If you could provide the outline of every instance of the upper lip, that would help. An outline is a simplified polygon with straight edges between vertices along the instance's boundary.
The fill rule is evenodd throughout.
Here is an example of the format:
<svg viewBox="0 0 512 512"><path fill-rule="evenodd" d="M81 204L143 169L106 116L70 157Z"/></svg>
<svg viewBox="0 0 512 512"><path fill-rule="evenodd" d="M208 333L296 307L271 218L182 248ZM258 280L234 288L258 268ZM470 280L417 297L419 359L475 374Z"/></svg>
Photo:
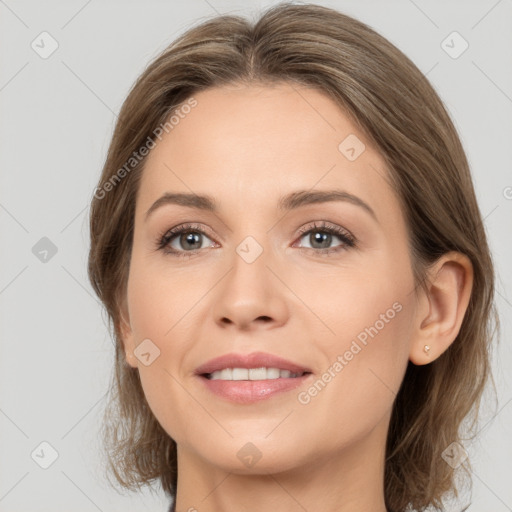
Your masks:
<svg viewBox="0 0 512 512"><path fill-rule="evenodd" d="M299 364L294 363L273 354L261 352L254 352L249 354L241 354L231 353L220 356L210 360L196 368L195 373L199 375L208 374L227 368L259 368L263 367L270 368L277 368L283 370L288 370L293 373L311 373L311 370Z"/></svg>

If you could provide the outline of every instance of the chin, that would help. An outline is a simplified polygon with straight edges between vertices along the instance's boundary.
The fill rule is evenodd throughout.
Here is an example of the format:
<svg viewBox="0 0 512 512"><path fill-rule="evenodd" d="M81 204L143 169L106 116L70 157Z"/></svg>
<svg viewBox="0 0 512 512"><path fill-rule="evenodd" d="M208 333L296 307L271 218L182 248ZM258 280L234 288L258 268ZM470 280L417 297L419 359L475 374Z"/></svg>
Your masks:
<svg viewBox="0 0 512 512"><path fill-rule="evenodd" d="M239 438L230 438L221 443L210 440L209 446L196 447L196 453L211 465L227 472L251 475L280 473L294 469L306 463L308 457L306 452L300 453L296 448L302 444L290 439L288 443L284 443L282 439L269 440L261 436L254 436L252 442L250 434Z"/></svg>

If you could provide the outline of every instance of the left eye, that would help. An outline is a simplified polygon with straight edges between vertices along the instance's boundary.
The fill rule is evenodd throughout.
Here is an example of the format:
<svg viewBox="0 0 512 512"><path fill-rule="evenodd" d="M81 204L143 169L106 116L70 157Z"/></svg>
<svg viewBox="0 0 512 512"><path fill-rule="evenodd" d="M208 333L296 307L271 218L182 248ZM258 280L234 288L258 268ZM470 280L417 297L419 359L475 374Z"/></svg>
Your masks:
<svg viewBox="0 0 512 512"><path fill-rule="evenodd" d="M301 236L301 239L304 238L311 244L313 244L306 248L321 249L329 248L333 240L333 236L340 238L339 236L332 233L326 231L312 230L306 234Z"/></svg>
<svg viewBox="0 0 512 512"><path fill-rule="evenodd" d="M344 247L350 247L354 246L354 240L348 235L349 234L335 228L325 227L317 227L304 232L299 239L305 238L310 245L305 247L301 245L303 248L319 249L319 250L332 248L331 245L333 241L333 236L342 242L336 247L340 249Z"/></svg>

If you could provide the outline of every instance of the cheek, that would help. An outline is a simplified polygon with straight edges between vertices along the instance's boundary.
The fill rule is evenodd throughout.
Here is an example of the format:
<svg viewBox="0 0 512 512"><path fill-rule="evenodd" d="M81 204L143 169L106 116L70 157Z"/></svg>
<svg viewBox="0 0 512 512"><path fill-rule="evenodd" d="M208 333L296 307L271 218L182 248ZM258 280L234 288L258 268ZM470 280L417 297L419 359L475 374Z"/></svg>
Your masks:
<svg viewBox="0 0 512 512"><path fill-rule="evenodd" d="M179 334L187 331L197 320L197 305L201 297L208 289L208 283L204 281L207 273L200 273L184 266L179 267L166 261L165 257L158 255L151 255L160 259L140 258L133 258L128 289L128 299L130 315L132 326L139 336L154 338L161 341L161 349L170 344L171 338L173 344L184 337Z"/></svg>
<svg viewBox="0 0 512 512"><path fill-rule="evenodd" d="M294 290L321 322L316 321L323 335L319 338L320 345L329 354L350 349L351 341L356 340L363 346L370 347L370 340L381 341L373 344L374 351L396 349L408 339L402 328L403 320L412 314L413 277L406 261L398 261L390 254L380 252L374 254L363 262L345 267L341 265L333 270L303 273L300 278L292 280ZM308 314L310 327L315 320L315 316Z"/></svg>
<svg viewBox="0 0 512 512"><path fill-rule="evenodd" d="M400 386L408 362L411 319L414 313L413 275L396 267L383 256L378 264L364 266L364 273L360 270L333 274L330 279L323 279L323 293L310 294L308 304L313 311L318 311L323 322L328 328L322 329L322 335L316 337L317 347L323 354L323 368L319 368L322 381L304 395L304 403L311 398L319 409L318 414L328 414L329 410L321 411L324 407L334 407L333 411L341 411L339 418L341 422L347 411L357 414L366 414L375 419L374 415L382 416L391 405ZM306 286L301 293L306 294Z"/></svg>
<svg viewBox="0 0 512 512"><path fill-rule="evenodd" d="M407 337L404 329L408 324L407 319L412 312L407 295L393 287L390 283L366 286L359 284L342 296L338 293L337 300L326 304L325 313L327 319L326 323L331 327L331 335L326 337L329 349L339 351L344 349L349 350L353 343L357 343L363 348L371 348L373 352L399 351L401 346L406 344Z"/></svg>

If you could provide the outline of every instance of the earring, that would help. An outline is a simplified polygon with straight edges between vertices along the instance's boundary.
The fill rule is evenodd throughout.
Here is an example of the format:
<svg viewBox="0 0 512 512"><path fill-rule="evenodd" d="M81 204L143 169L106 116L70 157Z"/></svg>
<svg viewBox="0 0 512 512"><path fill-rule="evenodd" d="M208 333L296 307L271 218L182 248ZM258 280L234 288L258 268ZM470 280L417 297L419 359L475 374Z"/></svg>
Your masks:
<svg viewBox="0 0 512 512"><path fill-rule="evenodd" d="M424 352L427 354L429 354L430 349L429 345L425 345L424 348Z"/></svg>

